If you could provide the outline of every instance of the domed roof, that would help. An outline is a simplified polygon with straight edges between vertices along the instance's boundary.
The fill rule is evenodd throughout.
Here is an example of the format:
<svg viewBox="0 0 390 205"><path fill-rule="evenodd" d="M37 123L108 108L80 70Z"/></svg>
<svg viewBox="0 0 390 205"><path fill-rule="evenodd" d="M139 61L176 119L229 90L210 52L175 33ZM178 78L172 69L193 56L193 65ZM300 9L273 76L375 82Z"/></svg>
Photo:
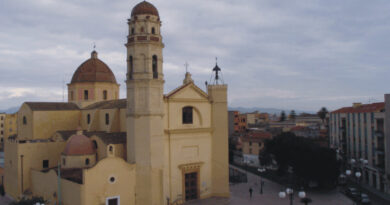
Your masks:
<svg viewBox="0 0 390 205"><path fill-rule="evenodd" d="M116 83L116 79L113 73L109 67L102 61L97 57L97 53L98 52L94 51L91 54L91 58L82 63L77 69L74 74L72 78L71 83L82 82L105 82Z"/></svg>
<svg viewBox="0 0 390 205"><path fill-rule="evenodd" d="M64 155L90 155L95 154L96 150L95 150L93 142L89 138L84 135L80 134L82 133L76 133L78 134L74 135L69 139L63 152Z"/></svg>
<svg viewBox="0 0 390 205"><path fill-rule="evenodd" d="M132 9L131 16L132 17L136 15L148 14L152 15L159 16L158 10L157 10L155 6L150 3L146 1L142 1L144 2L139 3Z"/></svg>

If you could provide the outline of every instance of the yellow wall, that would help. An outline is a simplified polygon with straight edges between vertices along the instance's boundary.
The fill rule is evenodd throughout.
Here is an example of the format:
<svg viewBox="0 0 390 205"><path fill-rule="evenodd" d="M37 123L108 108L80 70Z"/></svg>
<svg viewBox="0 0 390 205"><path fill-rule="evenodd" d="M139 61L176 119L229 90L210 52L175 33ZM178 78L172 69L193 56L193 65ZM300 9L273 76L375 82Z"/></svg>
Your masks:
<svg viewBox="0 0 390 205"><path fill-rule="evenodd" d="M93 168L84 170L84 182L85 194L84 192L85 199L84 204L88 205L91 204L105 204L107 197L120 196L120 204L131 205L135 205L135 165L129 164L121 158L113 157L108 157L98 162ZM110 182L110 177L115 177L115 183Z"/></svg>
<svg viewBox="0 0 390 205"><path fill-rule="evenodd" d="M51 137L56 131L63 130L75 130L79 126L80 110L67 110L65 111L34 111L33 114L34 121L33 128L33 139L47 139Z"/></svg>
<svg viewBox="0 0 390 205"><path fill-rule="evenodd" d="M61 163L63 168L88 168L94 166L96 163L96 156L95 154L89 155L66 155L62 154L61 157ZM86 159L89 159L89 163L87 166L86 162Z"/></svg>
<svg viewBox="0 0 390 205"><path fill-rule="evenodd" d="M46 200L51 201L47 204L53 205L57 201L58 197L58 177L54 170L50 170L50 171L46 173L35 170L31 170L31 175L32 183L31 190L34 196L41 196ZM84 190L84 185L69 181L65 179L61 179L61 197L63 205L81 205L83 200Z"/></svg>
<svg viewBox="0 0 390 205"><path fill-rule="evenodd" d="M81 107L85 107L89 105L99 101L103 101L103 90L107 90L107 100L110 100L119 99L119 84L106 82L85 82L81 83L78 83L68 84L68 102L73 102L77 104ZM84 100L84 91L85 89L89 90L88 96L88 100ZM80 101L79 96L79 91L81 89L82 93L81 94L82 98ZM74 98L75 99L71 100L71 94L72 90ZM93 90L93 93L90 92Z"/></svg>
<svg viewBox="0 0 390 205"><path fill-rule="evenodd" d="M5 140L4 143L4 184L5 192L12 197L15 198L19 196L20 190L20 181L19 176L20 164L18 160L18 147L16 142L15 141Z"/></svg>
<svg viewBox="0 0 390 205"><path fill-rule="evenodd" d="M18 139L32 139L33 137L33 113L32 111L27 104L23 103L21 107L18 112L18 117L17 121L18 125L17 124L18 130ZM23 117L27 118L26 119L26 124L23 124Z"/></svg>

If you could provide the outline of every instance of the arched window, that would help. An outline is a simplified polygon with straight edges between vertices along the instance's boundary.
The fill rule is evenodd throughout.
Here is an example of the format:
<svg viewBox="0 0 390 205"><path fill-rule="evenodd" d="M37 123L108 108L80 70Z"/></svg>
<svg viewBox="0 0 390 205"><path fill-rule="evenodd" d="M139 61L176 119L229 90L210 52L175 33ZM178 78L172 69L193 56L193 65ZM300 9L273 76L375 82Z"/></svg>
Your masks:
<svg viewBox="0 0 390 205"><path fill-rule="evenodd" d="M104 90L103 93L103 100L107 100L107 90Z"/></svg>
<svg viewBox="0 0 390 205"><path fill-rule="evenodd" d="M23 124L26 125L27 123L27 121L26 116L23 116Z"/></svg>
<svg viewBox="0 0 390 205"><path fill-rule="evenodd" d="M93 142L94 149L97 150L98 146L96 140L91 141Z"/></svg>
<svg viewBox="0 0 390 205"><path fill-rule="evenodd" d="M128 76L129 74L128 78L130 79L133 79L133 57L131 56L129 56L129 73Z"/></svg>
<svg viewBox="0 0 390 205"><path fill-rule="evenodd" d="M88 157L85 161L85 164L88 165L89 165L90 161Z"/></svg>
<svg viewBox="0 0 390 205"><path fill-rule="evenodd" d="M109 115L107 112L105 115L105 124L108 125L109 123Z"/></svg>
<svg viewBox="0 0 390 205"><path fill-rule="evenodd" d="M154 33L155 35L155 28L153 26L151 30L153 35Z"/></svg>
<svg viewBox="0 0 390 205"><path fill-rule="evenodd" d="M84 90L84 100L88 100L88 90Z"/></svg>
<svg viewBox="0 0 390 205"><path fill-rule="evenodd" d="M192 124L193 122L193 107L187 106L182 109L182 123L185 124Z"/></svg>
<svg viewBox="0 0 390 205"><path fill-rule="evenodd" d="M158 78L158 73L157 64L158 60L156 55L153 55L152 60L152 66L153 74L153 78L156 79Z"/></svg>
<svg viewBox="0 0 390 205"><path fill-rule="evenodd" d="M87 124L90 124L90 114L87 114Z"/></svg>

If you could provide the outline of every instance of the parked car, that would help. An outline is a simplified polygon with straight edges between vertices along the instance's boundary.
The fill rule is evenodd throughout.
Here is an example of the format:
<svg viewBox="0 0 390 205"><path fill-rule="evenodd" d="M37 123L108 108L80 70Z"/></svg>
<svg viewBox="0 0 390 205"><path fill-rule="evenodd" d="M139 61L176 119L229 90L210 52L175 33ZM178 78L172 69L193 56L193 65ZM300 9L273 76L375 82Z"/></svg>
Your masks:
<svg viewBox="0 0 390 205"><path fill-rule="evenodd" d="M363 193L360 195L360 200L359 200L361 204L367 205L371 204L371 201L367 194Z"/></svg>
<svg viewBox="0 0 390 205"><path fill-rule="evenodd" d="M360 195L358 191L355 187L349 187L345 190L347 191L345 192L347 196L349 196L351 198L357 200L355 199L359 199L359 195Z"/></svg>

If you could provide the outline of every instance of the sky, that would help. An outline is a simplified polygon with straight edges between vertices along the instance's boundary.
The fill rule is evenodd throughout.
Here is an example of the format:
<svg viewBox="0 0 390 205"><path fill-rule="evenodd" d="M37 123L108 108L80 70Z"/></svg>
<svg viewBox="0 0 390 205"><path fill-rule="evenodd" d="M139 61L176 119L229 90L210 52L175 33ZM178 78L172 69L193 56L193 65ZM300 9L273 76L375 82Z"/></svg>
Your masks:
<svg viewBox="0 0 390 205"><path fill-rule="evenodd" d="M366 103L383 101L383 95L390 92L390 57L390 1L386 0L249 0L155 0L149 1L157 7L162 23L162 34L165 47L163 51L165 86L165 93L181 85L184 78L186 61L195 83L201 88L205 89L204 81L209 81L217 57L219 66L222 70L224 81L228 86L228 102L230 107L255 107L289 109L316 111L324 106L331 110L350 105L354 102ZM126 70L126 50L124 46L128 32L127 20L130 16L131 10L140 0L0 0L0 109L19 106L26 101L62 101L67 98L66 85L79 65L88 59L95 43L99 56L113 71L120 86L120 98L126 98L125 74Z"/></svg>

